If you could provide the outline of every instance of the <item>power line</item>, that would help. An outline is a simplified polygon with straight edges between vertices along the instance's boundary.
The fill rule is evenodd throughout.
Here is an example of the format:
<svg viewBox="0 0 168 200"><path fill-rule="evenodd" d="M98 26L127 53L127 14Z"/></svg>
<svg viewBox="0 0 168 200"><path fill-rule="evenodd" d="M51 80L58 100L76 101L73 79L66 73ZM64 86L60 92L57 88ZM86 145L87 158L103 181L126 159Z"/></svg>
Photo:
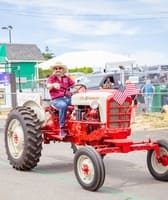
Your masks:
<svg viewBox="0 0 168 200"><path fill-rule="evenodd" d="M67 13L69 14L61 13L56 13L55 10L53 14L52 12L46 13L37 13L37 11L32 12L26 12L18 11L11 9L4 8L0 8L1 14L3 11L8 12L4 14L12 13L16 15L26 16L33 17L51 17L55 16L64 17L79 17L92 18L92 19L96 18L100 19L117 20L131 21L146 20L164 20L168 19L168 12L164 12L160 11L161 12L156 12L150 13L150 16L148 16L145 14L129 15L130 16L126 15L106 14L81 14Z"/></svg>

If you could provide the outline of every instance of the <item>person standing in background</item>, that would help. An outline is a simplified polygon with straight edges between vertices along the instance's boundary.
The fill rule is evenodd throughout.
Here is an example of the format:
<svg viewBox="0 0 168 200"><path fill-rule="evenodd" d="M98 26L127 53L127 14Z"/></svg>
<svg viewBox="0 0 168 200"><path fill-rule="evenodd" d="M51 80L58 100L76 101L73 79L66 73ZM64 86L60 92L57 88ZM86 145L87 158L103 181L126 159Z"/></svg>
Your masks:
<svg viewBox="0 0 168 200"><path fill-rule="evenodd" d="M152 85L150 80L148 79L147 79L145 84L142 89L143 97L144 95L145 107L145 112L147 113L151 112L152 108L153 96L155 89L153 85Z"/></svg>

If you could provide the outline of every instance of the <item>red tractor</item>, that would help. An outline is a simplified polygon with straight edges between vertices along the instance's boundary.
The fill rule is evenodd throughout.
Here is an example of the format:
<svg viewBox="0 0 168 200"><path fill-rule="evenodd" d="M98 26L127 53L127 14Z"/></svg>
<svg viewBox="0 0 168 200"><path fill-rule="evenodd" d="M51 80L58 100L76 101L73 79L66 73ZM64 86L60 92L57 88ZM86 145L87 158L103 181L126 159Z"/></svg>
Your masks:
<svg viewBox="0 0 168 200"><path fill-rule="evenodd" d="M131 139L129 137L131 133L130 123L131 119L131 107L132 101L131 97L127 97L122 105L118 104L114 99L114 94L115 90L99 90L95 91L88 91L81 93L72 94L72 106L69 106L66 117L66 125L67 135L63 140L59 135L60 130L59 125L58 110L51 105L47 106L43 108L35 102L31 101L25 102L23 106L16 107L10 111L5 128L5 143L7 155L11 165L18 170L30 170L35 167L36 167L41 155L42 147L42 143L48 144L51 142L71 142L74 153L74 172L79 183L85 190L96 191L103 185L105 178L105 170L103 158L106 154L113 153L126 153L134 151L147 150L147 165L150 172L153 177L158 180L164 181L168 181L168 144L165 140L153 141L151 140L135 142Z"/></svg>

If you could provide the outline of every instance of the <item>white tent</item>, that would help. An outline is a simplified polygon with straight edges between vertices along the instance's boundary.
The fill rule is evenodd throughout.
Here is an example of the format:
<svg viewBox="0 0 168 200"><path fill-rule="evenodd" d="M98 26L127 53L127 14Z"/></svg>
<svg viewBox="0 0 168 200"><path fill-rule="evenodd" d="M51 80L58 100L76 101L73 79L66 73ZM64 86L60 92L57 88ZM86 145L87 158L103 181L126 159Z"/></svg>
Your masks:
<svg viewBox="0 0 168 200"><path fill-rule="evenodd" d="M130 58L127 56L119 55L104 51L80 51L76 52L71 52L62 54L51 59L42 63L38 64L37 65L38 68L47 69L49 68L51 64L55 63L56 61L60 61L68 66L68 68L84 67L85 66L94 68L98 68L105 69L107 65L108 66L111 66L110 67L118 65L130 65L134 63L135 61L135 60Z"/></svg>

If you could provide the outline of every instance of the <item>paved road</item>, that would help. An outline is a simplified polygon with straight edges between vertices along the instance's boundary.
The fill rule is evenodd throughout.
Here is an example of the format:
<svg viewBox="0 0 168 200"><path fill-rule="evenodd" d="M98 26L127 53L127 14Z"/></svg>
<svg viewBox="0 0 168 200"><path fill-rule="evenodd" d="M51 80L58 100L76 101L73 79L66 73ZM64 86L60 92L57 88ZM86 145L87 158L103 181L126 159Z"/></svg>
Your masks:
<svg viewBox="0 0 168 200"><path fill-rule="evenodd" d="M104 160L106 171L106 178L103 186L98 192L91 192L83 190L78 183L74 175L73 166L73 156L72 151L70 148L70 144L62 143L52 143L49 145L44 145L41 159L37 167L33 170L29 172L22 172L14 170L8 163L6 156L4 145L4 136L3 131L1 128L0 137L0 199L11 200L47 200L45 199L54 200L94 200L92 199L101 200L160 200L158 199L167 200L168 192L167 188L168 184L167 182L161 182L154 180L148 171L146 164L146 151L134 152L127 154L111 154L106 156ZM168 130L157 130L159 131L137 132L133 132L132 137L136 140L144 139L146 134L155 139L168 137Z"/></svg>

